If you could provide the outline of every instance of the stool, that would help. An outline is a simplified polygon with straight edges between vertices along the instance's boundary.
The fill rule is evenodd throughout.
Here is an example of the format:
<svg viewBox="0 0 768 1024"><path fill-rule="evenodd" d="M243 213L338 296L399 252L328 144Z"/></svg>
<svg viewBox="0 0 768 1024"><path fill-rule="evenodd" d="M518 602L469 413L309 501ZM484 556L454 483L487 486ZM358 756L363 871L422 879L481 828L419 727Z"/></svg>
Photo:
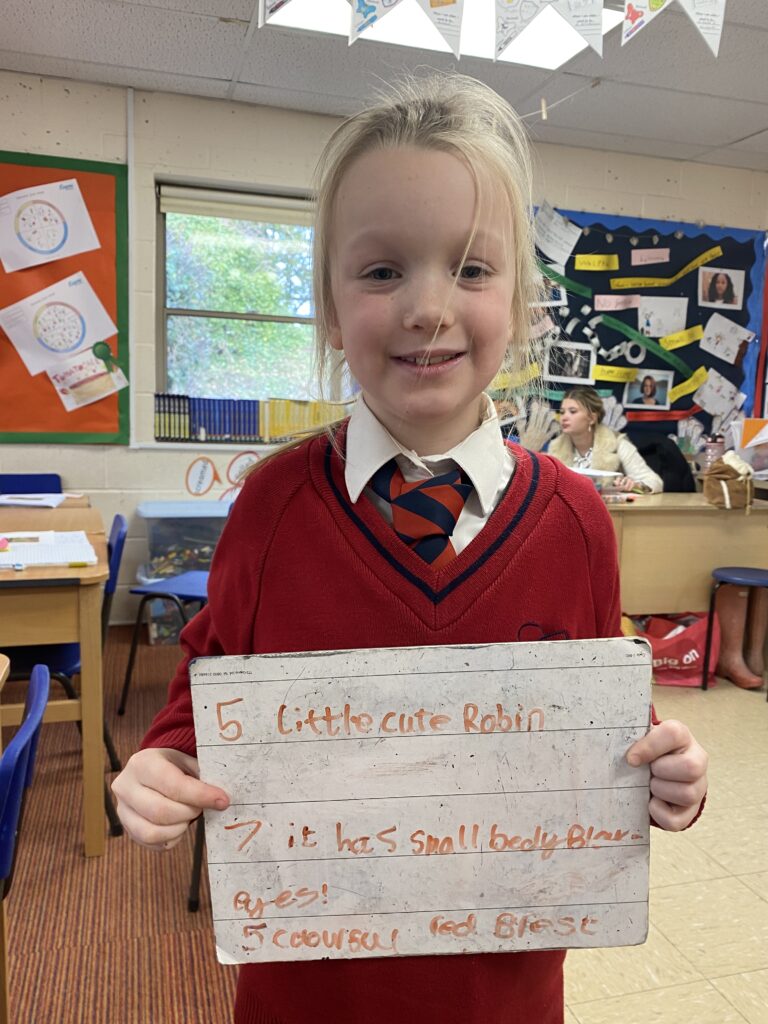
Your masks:
<svg viewBox="0 0 768 1024"><path fill-rule="evenodd" d="M166 599L177 607L184 626L188 621L186 606L190 603L198 603L201 608L207 603L207 595L208 571L190 571L180 575L142 586L131 588L130 593L142 596L138 607L127 667L119 705L117 711L118 715L124 714L145 606L148 602L158 599Z"/></svg>
<svg viewBox="0 0 768 1024"><path fill-rule="evenodd" d="M720 567L712 571L713 582L711 590L708 618L703 669L702 689L706 690L708 686L709 663L715 611L715 601L717 590L724 584L731 584L744 587L759 587L768 588L768 570L743 567Z"/></svg>

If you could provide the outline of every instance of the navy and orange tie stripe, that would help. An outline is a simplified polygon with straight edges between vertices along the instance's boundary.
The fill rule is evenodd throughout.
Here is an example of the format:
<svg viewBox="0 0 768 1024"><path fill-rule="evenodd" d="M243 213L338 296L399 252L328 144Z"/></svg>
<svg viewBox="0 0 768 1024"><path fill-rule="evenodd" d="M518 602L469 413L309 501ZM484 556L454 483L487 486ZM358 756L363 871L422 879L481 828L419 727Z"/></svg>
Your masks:
<svg viewBox="0 0 768 1024"><path fill-rule="evenodd" d="M425 480L406 482L396 460L392 459L378 470L371 479L370 486L376 494L391 504L394 528L399 537L433 568L440 569L454 558L456 554L450 539L465 503L473 489L472 481L458 468Z"/></svg>

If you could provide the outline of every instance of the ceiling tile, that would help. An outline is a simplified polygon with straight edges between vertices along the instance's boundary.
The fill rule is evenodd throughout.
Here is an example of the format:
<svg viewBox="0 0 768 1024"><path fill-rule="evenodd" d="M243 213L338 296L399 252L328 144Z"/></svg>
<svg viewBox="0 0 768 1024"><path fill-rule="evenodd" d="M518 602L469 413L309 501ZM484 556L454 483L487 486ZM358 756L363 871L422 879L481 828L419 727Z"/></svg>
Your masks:
<svg viewBox="0 0 768 1024"><path fill-rule="evenodd" d="M601 131L580 130L573 128L557 127L548 122L544 126L540 123L531 129L531 134L535 142L577 147L647 156L654 156L672 160L682 160L689 159L702 150L700 146L682 144L674 142L662 142L636 138L619 133L613 134Z"/></svg>
<svg viewBox="0 0 768 1024"><path fill-rule="evenodd" d="M113 85L151 91L163 91L212 98L226 98L230 81L198 78L176 74L102 65L62 58L31 56L0 51L0 68L30 74L70 79L80 81Z"/></svg>
<svg viewBox="0 0 768 1024"><path fill-rule="evenodd" d="M552 73L520 65L496 64L474 58L463 58L458 65L453 55L369 42L362 39L350 48L345 38L266 26L253 35L251 46L240 72L239 82L271 88L295 90L298 94L324 93L329 97L343 97L344 110L332 106L333 100L322 109L329 113L348 113L348 100L354 101L356 110L378 89L404 72L428 67L438 70L456 69L485 81L515 105L533 90L541 88ZM322 105L323 96L314 96L313 103Z"/></svg>
<svg viewBox="0 0 768 1024"><path fill-rule="evenodd" d="M758 27L768 30L768 4L763 0L728 0L726 11L726 21L730 22Z"/></svg>
<svg viewBox="0 0 768 1024"><path fill-rule="evenodd" d="M768 130L767 130L734 144L734 148L740 150L753 151L761 153L768 154Z"/></svg>
<svg viewBox="0 0 768 1024"><path fill-rule="evenodd" d="M573 59L563 70L608 81L653 85L664 90L677 90L699 95L704 103L708 96L720 96L768 103L768 75L758 71L762 68L768 70L768 33L735 24L725 24L719 54L716 59L686 14L672 10L662 13L631 41L622 47L618 32L613 32L606 41L603 60L587 51ZM729 0L727 11L730 16L733 0ZM761 1L768 12L768 3Z"/></svg>
<svg viewBox="0 0 768 1024"><path fill-rule="evenodd" d="M96 0L100 3L124 7L131 6L142 8L157 8L170 11L193 13L218 18L229 18L248 22L258 5L258 0L153 0L145 2L141 0Z"/></svg>
<svg viewBox="0 0 768 1024"><path fill-rule="evenodd" d="M194 14L184 14L131 4L104 3L100 0L67 0L66 5L38 4L38 0L6 0L3 16L3 45L5 49L33 55L72 58L93 63L216 78L230 78L245 37L246 27L242 22L227 22Z"/></svg>
<svg viewBox="0 0 768 1024"><path fill-rule="evenodd" d="M752 153L734 150L733 148L709 151L701 158L691 158L692 162L755 170L768 172L768 154Z"/></svg>
<svg viewBox="0 0 768 1024"><path fill-rule="evenodd" d="M559 75L543 92L549 107L547 126L629 136L647 140L653 154L664 156L655 143L680 143L684 145L718 147L727 145L762 128L766 120L766 108L760 104L710 97L703 101L685 94L660 90L654 87L605 82L595 89L577 75ZM581 90L562 103L556 102L579 88L581 82Z"/></svg>

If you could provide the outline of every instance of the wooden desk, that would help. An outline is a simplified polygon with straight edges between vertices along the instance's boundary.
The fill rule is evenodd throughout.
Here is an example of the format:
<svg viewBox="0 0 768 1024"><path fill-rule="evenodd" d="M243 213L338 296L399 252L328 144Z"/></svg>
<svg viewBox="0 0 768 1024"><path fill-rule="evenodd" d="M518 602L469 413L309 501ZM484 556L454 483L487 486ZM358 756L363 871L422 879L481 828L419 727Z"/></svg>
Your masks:
<svg viewBox="0 0 768 1024"><path fill-rule="evenodd" d="M6 507L0 509L0 532L24 530L85 530L96 552L99 564L87 567L38 567L20 571L0 569L0 648L9 649L14 646L79 642L81 657L80 699L49 700L43 721L81 721L85 855L90 857L103 854L105 845L104 790L101 623L102 585L108 577L107 544L100 513L90 508L61 506L57 509L26 509ZM19 724L23 711L23 704L0 705L0 725Z"/></svg>
<svg viewBox="0 0 768 1024"><path fill-rule="evenodd" d="M634 503L608 506L617 537L621 583L622 610L630 614L707 611L711 584L711 571L718 566L739 565L768 569L768 501L756 501L749 515L737 510L725 511L708 504L701 493L669 494L638 496Z"/></svg>

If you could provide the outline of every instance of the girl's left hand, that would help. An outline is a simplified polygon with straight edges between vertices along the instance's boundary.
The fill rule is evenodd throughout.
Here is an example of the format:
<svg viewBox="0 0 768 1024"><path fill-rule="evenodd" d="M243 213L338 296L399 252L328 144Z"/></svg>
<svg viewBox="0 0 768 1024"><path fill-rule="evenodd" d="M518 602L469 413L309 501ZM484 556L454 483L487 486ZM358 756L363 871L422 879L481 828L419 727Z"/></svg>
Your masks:
<svg viewBox="0 0 768 1024"><path fill-rule="evenodd" d="M633 766L649 764L651 773L649 810L654 821L664 830L677 831L685 829L696 816L707 790L707 777L708 756L684 724L675 720L668 720L652 727L648 734L633 744L627 754L627 762Z"/></svg>

